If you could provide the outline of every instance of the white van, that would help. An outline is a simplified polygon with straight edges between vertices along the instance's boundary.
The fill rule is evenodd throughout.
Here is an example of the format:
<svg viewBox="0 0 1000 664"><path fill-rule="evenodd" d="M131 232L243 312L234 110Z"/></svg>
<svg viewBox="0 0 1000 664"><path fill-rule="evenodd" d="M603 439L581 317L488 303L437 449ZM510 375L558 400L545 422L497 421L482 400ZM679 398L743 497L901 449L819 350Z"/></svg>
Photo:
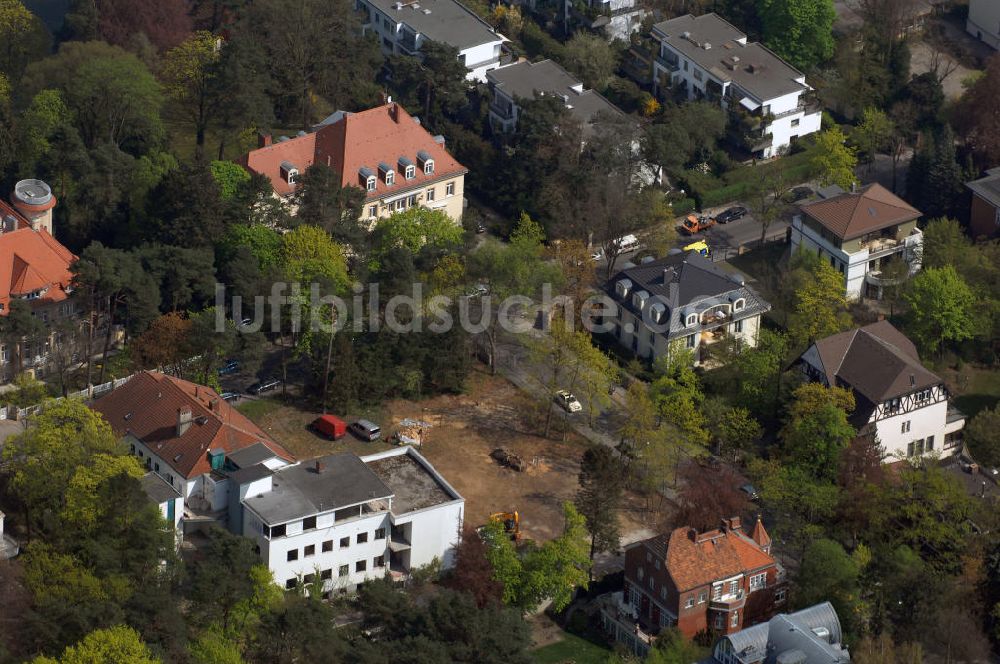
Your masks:
<svg viewBox="0 0 1000 664"><path fill-rule="evenodd" d="M638 250L641 246L636 236L632 234L628 234L615 240L619 247L619 254L629 253ZM599 249L592 254L592 260L596 262L600 261L604 259L603 250Z"/></svg>

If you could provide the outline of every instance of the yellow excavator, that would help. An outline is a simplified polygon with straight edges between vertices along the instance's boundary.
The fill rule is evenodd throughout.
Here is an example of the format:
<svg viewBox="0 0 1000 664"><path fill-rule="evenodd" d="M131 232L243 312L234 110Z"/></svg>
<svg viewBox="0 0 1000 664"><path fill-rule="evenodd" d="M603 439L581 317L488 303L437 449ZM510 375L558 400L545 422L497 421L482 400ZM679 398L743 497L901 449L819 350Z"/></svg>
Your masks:
<svg viewBox="0 0 1000 664"><path fill-rule="evenodd" d="M521 534L519 524L519 514L516 510L512 512L498 512L490 515L490 522L498 522L502 524L504 528L504 532L508 535L513 542L519 542L521 538Z"/></svg>

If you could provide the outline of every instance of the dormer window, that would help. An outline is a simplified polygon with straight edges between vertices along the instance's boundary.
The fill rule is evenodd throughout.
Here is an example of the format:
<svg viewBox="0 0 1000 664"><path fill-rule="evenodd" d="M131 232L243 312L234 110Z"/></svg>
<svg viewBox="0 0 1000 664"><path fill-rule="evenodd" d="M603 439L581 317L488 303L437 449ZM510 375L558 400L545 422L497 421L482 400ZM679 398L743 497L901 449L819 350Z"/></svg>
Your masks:
<svg viewBox="0 0 1000 664"><path fill-rule="evenodd" d="M299 173L298 169L290 162L284 160L280 165L280 172L281 178L289 184L295 184L297 180Z"/></svg>
<svg viewBox="0 0 1000 664"><path fill-rule="evenodd" d="M359 177L361 184L365 187L366 191L371 192L375 191L377 187L377 180L375 172L371 169L367 167L363 167L359 169Z"/></svg>
<svg viewBox="0 0 1000 664"><path fill-rule="evenodd" d="M426 176L434 173L434 161L428 152L421 150L417 152L418 163Z"/></svg>
<svg viewBox="0 0 1000 664"><path fill-rule="evenodd" d="M394 186L395 173L391 166L383 162L379 164L379 171L385 184L388 186Z"/></svg>
<svg viewBox="0 0 1000 664"><path fill-rule="evenodd" d="M398 161L399 165L399 169L404 175L405 179L409 180L414 178L416 173L416 167L410 159L406 157L400 157Z"/></svg>
<svg viewBox="0 0 1000 664"><path fill-rule="evenodd" d="M736 311L742 310L745 306L745 299L740 298L742 299L739 299L734 302L733 309Z"/></svg>
<svg viewBox="0 0 1000 664"><path fill-rule="evenodd" d="M686 325L688 326L692 326L696 324L697 324L697 315L695 314L689 314L687 317L686 321Z"/></svg>

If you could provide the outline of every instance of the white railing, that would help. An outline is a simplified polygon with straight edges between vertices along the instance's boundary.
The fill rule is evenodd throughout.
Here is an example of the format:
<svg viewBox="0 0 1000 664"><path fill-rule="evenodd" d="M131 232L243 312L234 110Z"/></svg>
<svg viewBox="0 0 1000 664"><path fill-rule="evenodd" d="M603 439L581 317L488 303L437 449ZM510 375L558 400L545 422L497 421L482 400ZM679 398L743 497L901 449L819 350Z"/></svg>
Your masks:
<svg viewBox="0 0 1000 664"><path fill-rule="evenodd" d="M89 400L97 398L123 385L131 379L135 374L130 375L100 384L91 386L87 389L67 394L67 398L81 398ZM20 420L30 415L37 413L41 407L41 403L23 408L19 408L14 405L9 405L0 407L0 420L10 419L15 420ZM63 399L58 397L57 400Z"/></svg>

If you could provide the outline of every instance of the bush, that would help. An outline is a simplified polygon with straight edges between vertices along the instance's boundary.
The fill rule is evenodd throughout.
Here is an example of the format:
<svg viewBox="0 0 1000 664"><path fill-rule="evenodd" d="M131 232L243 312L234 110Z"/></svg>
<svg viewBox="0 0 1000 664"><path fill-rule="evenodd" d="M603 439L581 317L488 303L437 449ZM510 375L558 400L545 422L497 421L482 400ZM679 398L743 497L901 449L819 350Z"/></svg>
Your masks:
<svg viewBox="0 0 1000 664"><path fill-rule="evenodd" d="M692 212L696 209L696 202L693 198L688 197L672 202L672 209L675 216L680 216L688 214Z"/></svg>
<svg viewBox="0 0 1000 664"><path fill-rule="evenodd" d="M561 62L564 58L564 46L532 21L526 19L521 35L521 40L529 56L533 58L539 56L549 58Z"/></svg>

